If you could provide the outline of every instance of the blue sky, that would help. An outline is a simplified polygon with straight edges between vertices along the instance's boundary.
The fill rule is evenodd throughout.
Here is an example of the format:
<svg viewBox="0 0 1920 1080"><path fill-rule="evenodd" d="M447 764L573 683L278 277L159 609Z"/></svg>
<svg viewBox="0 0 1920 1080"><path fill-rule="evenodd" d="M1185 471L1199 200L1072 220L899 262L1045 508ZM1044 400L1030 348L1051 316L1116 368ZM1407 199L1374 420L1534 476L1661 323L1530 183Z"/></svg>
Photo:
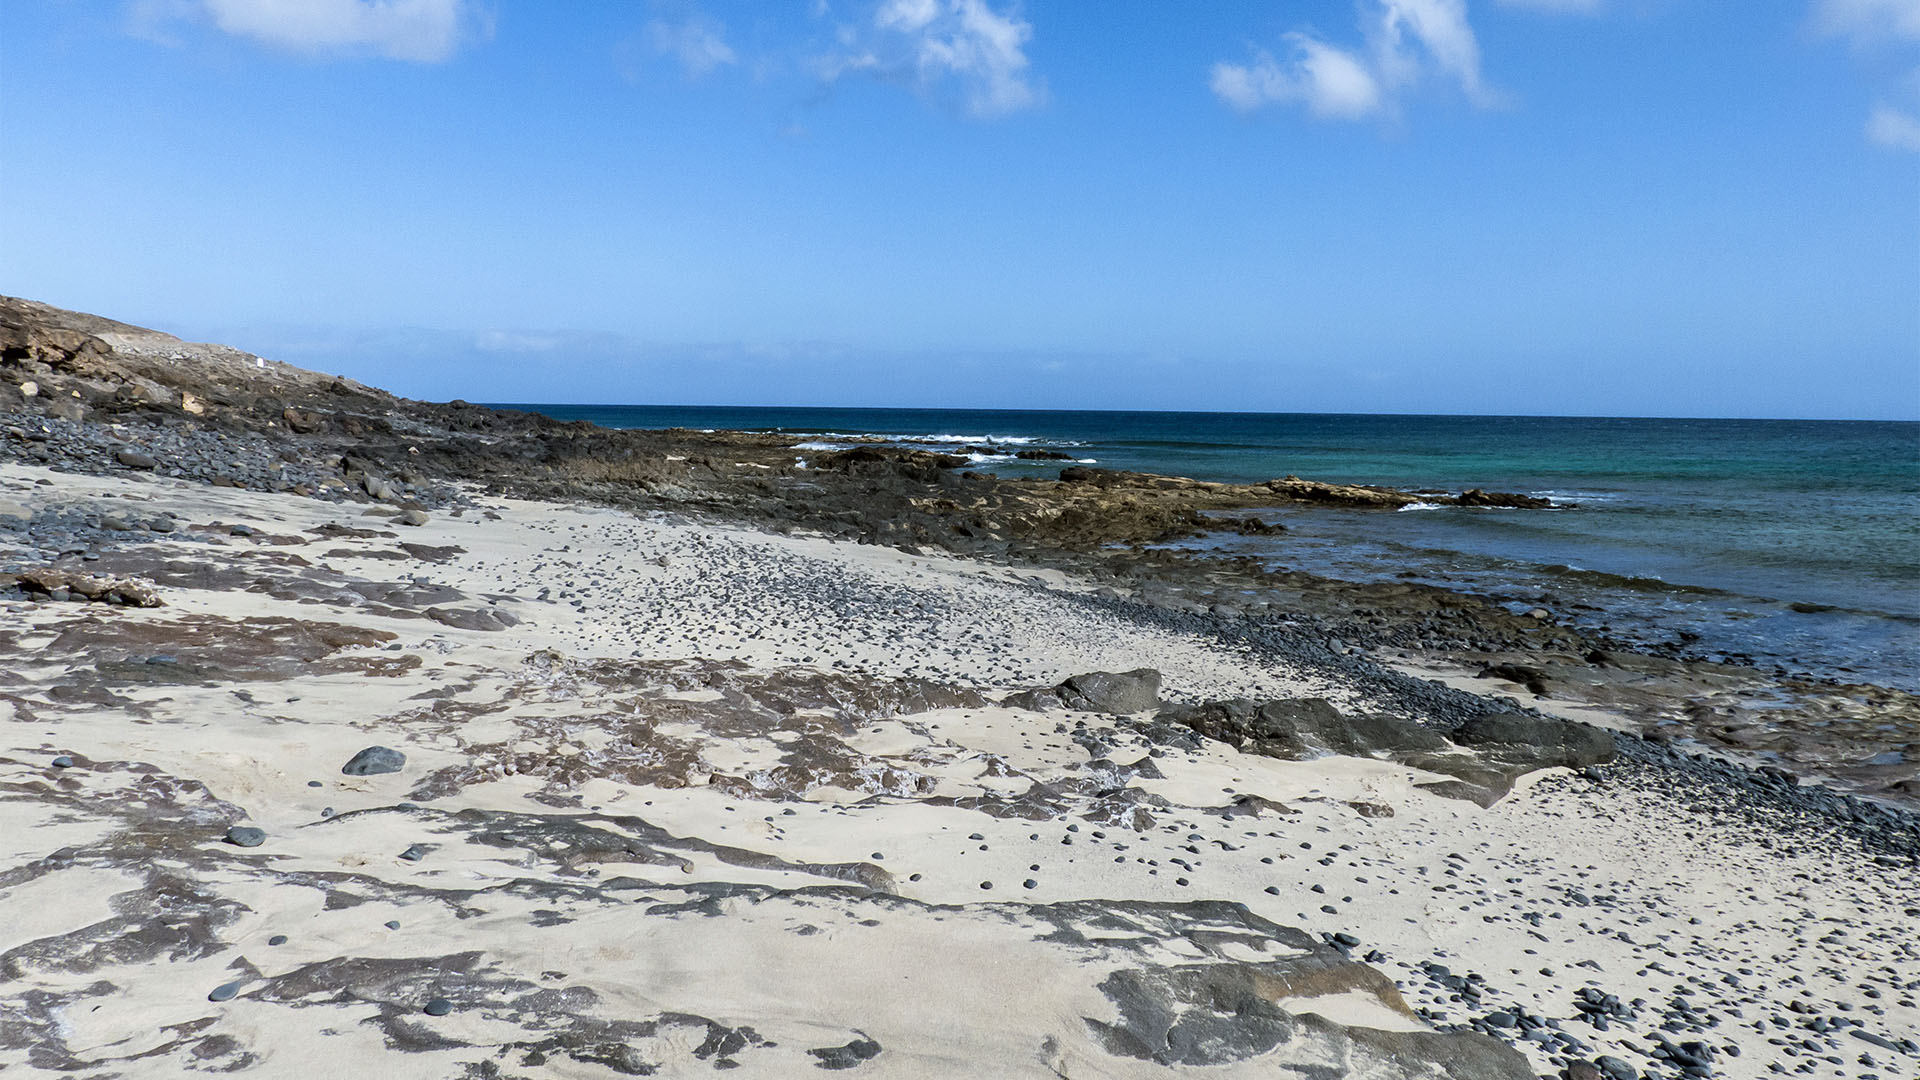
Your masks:
<svg viewBox="0 0 1920 1080"><path fill-rule="evenodd" d="M1920 0L1142 0L634 0L0 0L0 290L218 341L430 398L668 403L1876 417L1920 418Z"/></svg>

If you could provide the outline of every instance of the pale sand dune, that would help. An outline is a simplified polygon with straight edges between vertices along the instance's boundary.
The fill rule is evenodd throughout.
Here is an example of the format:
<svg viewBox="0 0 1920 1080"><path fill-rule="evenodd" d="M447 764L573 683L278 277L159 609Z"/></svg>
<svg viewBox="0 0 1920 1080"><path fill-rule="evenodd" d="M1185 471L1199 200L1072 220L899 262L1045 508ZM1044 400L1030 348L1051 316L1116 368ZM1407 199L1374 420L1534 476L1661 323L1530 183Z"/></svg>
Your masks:
<svg viewBox="0 0 1920 1080"><path fill-rule="evenodd" d="M1559 1047L1521 1041L1528 1063L1485 1036L1429 1034L1510 1007L1556 1021L1598 1053L1673 1075L1644 1054L1677 989L1717 1016L1700 1038L1718 1047L1713 1076L1920 1076L1920 1058L1849 1036L1793 1030L1822 1049L1784 1054L1793 1001L1892 1041L1920 1032L1915 879L1847 843L1784 837L1689 804L1655 779L1624 769L1604 787L1545 771L1488 809L1419 787L1445 778L1378 758L1280 761L1197 740L1167 742L1138 720L997 705L1004 693L1092 670L1158 669L1169 700L1319 696L1364 709L1363 691L1335 675L1123 618L1069 579L885 549L495 499L416 528L313 499L0 467L0 499L40 511L60 505L250 526L143 536L126 563L156 576L164 608L14 602L0 609L0 1066L170 1077L195 1067L303 1077L704 1075L724 1061L743 1075L970 1076L1522 1076L1553 1071ZM1573 994L1589 985L1648 1006L1604 1032L1578 1019ZM373 743L406 753L400 773L343 777L340 765ZM425 610L510 613L509 630L460 629L419 616ZM291 623L327 639L305 661L274 660ZM168 575L210 565L247 571L214 587L167 586ZM1479 976L1477 1006L1433 978L1423 961ZM463 548L438 561L378 558L400 543ZM223 842L236 822L266 830L261 847ZM1351 933L1371 969L1324 942ZM381 535L319 537L328 523ZM314 623L380 632L346 640Z"/></svg>

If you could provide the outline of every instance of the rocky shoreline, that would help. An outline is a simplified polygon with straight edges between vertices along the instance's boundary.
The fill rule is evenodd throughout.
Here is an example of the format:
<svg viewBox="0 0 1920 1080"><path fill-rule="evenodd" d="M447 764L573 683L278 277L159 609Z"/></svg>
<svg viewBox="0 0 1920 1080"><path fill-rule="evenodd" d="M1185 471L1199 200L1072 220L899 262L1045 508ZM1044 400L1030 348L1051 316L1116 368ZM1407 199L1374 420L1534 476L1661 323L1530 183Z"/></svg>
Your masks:
<svg viewBox="0 0 1920 1080"><path fill-rule="evenodd" d="M1156 546L1222 529L1271 530L1256 510L1285 503L1392 509L1420 500L1535 508L1545 499L1473 491L1457 496L1285 478L1263 484L1231 485L1072 466L1056 482L1006 479L967 471L964 457L884 445L796 455L791 438L757 433L616 430L469 405L409 401L345 380L26 301L0 298L0 458L99 475L138 473L426 511L458 503L466 484L495 495L585 501L636 511L666 511L700 518L1071 572L1107 591L1158 609L1281 625L1338 655L1357 651L1389 666L1589 718L1604 712L1609 726L1908 810L1920 808L1920 696L1889 688L1694 653L1685 642L1615 639L1562 624L1544 609L1518 615L1490 599L1406 582L1356 583L1264 568L1252 559L1210 557Z"/></svg>
<svg viewBox="0 0 1920 1080"><path fill-rule="evenodd" d="M1286 1075L1404 1077L1902 1076L1920 1065L1916 770L1862 762L1915 744L1912 697L1631 647L1445 589L1337 582L1156 547L1283 501L1390 506L1411 494L1298 480L1234 486L1073 468L1046 482L968 474L964 459L878 446L796 456L790 439L742 433L612 431L468 405L406 402L364 386L76 313L0 300L0 711L1 908L18 928L0 947L0 1066L172 1076L187 1068L291 1073L300 1054L328 1054L389 1076L790 1074L815 1068L869 1075Z"/></svg>

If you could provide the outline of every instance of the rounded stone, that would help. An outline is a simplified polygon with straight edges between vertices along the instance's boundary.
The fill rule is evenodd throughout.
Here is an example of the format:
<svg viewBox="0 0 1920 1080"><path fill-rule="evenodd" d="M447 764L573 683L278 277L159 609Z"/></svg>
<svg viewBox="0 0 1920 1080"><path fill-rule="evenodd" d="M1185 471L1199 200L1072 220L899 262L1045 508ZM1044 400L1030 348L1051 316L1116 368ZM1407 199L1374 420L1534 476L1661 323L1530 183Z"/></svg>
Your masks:
<svg viewBox="0 0 1920 1080"><path fill-rule="evenodd" d="M73 767L75 763L73 758L68 755L60 755L53 758L50 763L51 767L58 769L64 769Z"/></svg>
<svg viewBox="0 0 1920 1080"><path fill-rule="evenodd" d="M434 998L426 1003L423 1011L429 1016L444 1016L452 1011L453 1005L447 998Z"/></svg>
<svg viewBox="0 0 1920 1080"><path fill-rule="evenodd" d="M225 836L226 842L241 847L251 848L260 846L264 843L267 834L261 829L255 827L241 826L234 826L228 830Z"/></svg>
<svg viewBox="0 0 1920 1080"><path fill-rule="evenodd" d="M266 943L270 946L275 947L283 945L289 940L288 936L283 934L278 934L270 937Z"/></svg>
<svg viewBox="0 0 1920 1080"><path fill-rule="evenodd" d="M236 996L242 984L239 980L219 985L208 994L208 1001L219 1002L228 1000Z"/></svg>
<svg viewBox="0 0 1920 1080"><path fill-rule="evenodd" d="M398 772L403 768L406 758L403 753L383 746L368 746L358 753L342 767L341 772L346 775L364 776Z"/></svg>

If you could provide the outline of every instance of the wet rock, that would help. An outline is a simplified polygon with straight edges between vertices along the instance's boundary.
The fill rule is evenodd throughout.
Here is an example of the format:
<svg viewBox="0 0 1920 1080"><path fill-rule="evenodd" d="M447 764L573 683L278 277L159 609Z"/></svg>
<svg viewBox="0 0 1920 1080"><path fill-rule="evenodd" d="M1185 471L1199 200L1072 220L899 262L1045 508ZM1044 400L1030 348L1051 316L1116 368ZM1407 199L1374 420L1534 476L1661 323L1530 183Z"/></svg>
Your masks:
<svg viewBox="0 0 1920 1080"><path fill-rule="evenodd" d="M1512 493L1488 492L1477 488L1464 491L1457 499L1458 505L1468 507L1482 507L1540 509L1549 508L1554 504L1548 498Z"/></svg>

